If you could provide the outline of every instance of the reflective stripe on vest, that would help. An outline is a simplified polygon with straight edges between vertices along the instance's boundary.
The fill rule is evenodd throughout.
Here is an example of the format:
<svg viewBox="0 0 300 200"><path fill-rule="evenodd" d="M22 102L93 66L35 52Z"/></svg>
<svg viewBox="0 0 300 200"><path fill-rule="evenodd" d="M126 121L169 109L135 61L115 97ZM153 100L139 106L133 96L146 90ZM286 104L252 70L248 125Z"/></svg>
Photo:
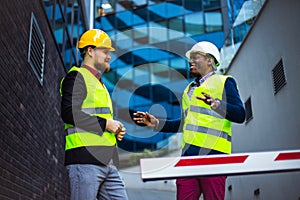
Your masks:
<svg viewBox="0 0 300 200"><path fill-rule="evenodd" d="M214 116L214 117L224 119L224 116L222 116L216 112L210 109L197 106L190 106L190 110L191 112L195 112L207 115Z"/></svg>
<svg viewBox="0 0 300 200"><path fill-rule="evenodd" d="M78 71L83 77L86 86L87 92L86 98L83 101L81 110L89 115L96 116L107 119L113 119L113 114L112 103L108 92L104 85L102 85L99 81L88 69L82 68L73 67L70 71ZM96 133L90 132L73 126L69 124L65 124L66 130L67 131L66 140L65 150L72 149L85 146L114 146L116 143L116 139L114 134L105 130L101 135ZM76 124L76 117L74 120ZM73 88L76 89L76 87Z"/></svg>
<svg viewBox="0 0 300 200"><path fill-rule="evenodd" d="M214 129L200 126L196 126L191 124L187 124L186 126L186 130L188 130L196 132L204 133L206 134L215 136L223 138L230 142L231 142L231 137L228 133Z"/></svg>
<svg viewBox="0 0 300 200"><path fill-rule="evenodd" d="M88 132L75 132L77 133L70 134L66 136L66 143L65 150L72 149L85 146L113 146L116 144L115 139L112 138L107 135L106 136L104 132L102 136L100 136L100 135Z"/></svg>
<svg viewBox="0 0 300 200"><path fill-rule="evenodd" d="M82 111L88 114L110 114L111 112L109 107L100 107L98 108L82 108Z"/></svg>
<svg viewBox="0 0 300 200"><path fill-rule="evenodd" d="M198 87L194 91L190 99L187 94L190 85L185 89L182 100L182 104L183 112L185 112L185 117L183 131L183 147L185 143L226 153L231 153L231 122L225 119L224 117L212 110L210 106L200 100L196 99L196 96L203 96L202 92L204 92L215 98L222 100L222 96L226 79L229 77L215 74L210 77Z"/></svg>

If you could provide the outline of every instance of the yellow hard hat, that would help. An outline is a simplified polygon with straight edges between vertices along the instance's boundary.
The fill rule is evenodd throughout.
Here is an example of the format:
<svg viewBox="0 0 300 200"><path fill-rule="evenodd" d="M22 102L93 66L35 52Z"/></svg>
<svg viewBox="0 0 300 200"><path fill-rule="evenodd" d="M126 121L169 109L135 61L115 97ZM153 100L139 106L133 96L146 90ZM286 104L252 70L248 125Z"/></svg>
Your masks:
<svg viewBox="0 0 300 200"><path fill-rule="evenodd" d="M104 31L97 29L92 29L87 31L81 36L81 37L78 43L78 48L80 49L90 45L97 47L101 47L110 49L110 51L114 51L115 50L112 46L110 37Z"/></svg>

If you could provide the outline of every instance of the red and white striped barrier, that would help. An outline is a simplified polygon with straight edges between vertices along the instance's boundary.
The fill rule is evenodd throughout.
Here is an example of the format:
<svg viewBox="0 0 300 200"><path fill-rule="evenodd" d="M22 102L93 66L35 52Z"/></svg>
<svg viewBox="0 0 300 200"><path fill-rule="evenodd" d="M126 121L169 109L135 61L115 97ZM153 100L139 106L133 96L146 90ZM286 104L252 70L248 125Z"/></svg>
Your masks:
<svg viewBox="0 0 300 200"><path fill-rule="evenodd" d="M268 152L246 153L239 153L227 155L212 155L200 156L178 157L147 158L140 160L141 174L142 181L149 181L171 179L187 177L213 176L224 175L230 176L235 175L255 174L262 173L272 173L294 171L300 171L300 150L292 150L290 151L276 151Z"/></svg>

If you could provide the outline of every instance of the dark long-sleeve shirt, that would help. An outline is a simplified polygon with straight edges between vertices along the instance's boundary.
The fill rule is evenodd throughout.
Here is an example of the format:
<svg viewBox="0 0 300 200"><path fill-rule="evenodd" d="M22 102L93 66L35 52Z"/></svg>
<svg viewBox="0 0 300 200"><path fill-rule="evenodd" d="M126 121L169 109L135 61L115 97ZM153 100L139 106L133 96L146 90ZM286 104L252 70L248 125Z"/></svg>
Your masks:
<svg viewBox="0 0 300 200"><path fill-rule="evenodd" d="M224 90L222 95L222 99L226 99L226 101L224 101L220 100L220 105L215 111L222 115L223 116L228 120L232 122L239 123L243 123L245 119L246 113L238 91L237 89L237 85L234 79L232 78L227 78L226 82L225 83ZM183 127L183 118L177 118L179 119L169 120L164 120L160 119L159 122L159 126L154 129L161 131L162 132L181 132ZM189 145L189 147L184 148L184 155L198 155L201 150L201 148L193 145ZM214 154L221 153L221 152L210 150L209 153L204 153L207 154ZM206 152L208 151L204 151L202 152Z"/></svg>

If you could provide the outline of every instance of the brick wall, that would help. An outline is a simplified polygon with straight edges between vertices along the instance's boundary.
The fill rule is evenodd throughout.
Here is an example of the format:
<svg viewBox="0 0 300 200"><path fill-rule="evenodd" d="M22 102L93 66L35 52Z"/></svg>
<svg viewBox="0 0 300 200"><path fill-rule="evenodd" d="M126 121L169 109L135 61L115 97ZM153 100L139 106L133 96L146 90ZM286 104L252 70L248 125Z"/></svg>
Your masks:
<svg viewBox="0 0 300 200"><path fill-rule="evenodd" d="M0 45L1 49L0 58L0 64L1 68L0 75L1 82L0 87L0 117L1 121L0 126L1 137L0 144L0 199L45 199L49 200L54 199L68 199L68 179L66 170L63 164L64 156L64 139L62 122L60 118L60 107L59 84L61 78L65 75L63 64L58 51L44 12L42 2L30 0L23 1L15 0L2 0L0 8L0 28L1 32L0 37ZM31 15L32 11L36 18L46 42L46 53L44 77L44 85L41 86L27 61Z"/></svg>

